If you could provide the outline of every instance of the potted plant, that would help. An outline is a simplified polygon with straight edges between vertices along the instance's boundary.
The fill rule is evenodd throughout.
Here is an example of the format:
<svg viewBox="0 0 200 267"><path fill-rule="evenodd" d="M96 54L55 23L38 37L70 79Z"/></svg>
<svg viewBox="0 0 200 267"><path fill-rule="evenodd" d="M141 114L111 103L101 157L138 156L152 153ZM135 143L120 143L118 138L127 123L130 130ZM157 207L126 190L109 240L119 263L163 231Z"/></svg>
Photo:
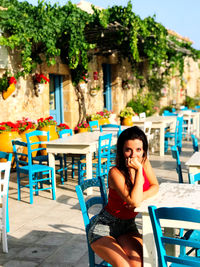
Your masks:
<svg viewBox="0 0 200 267"><path fill-rule="evenodd" d="M0 151L7 152L13 152L12 141L12 140L16 139L20 139L20 137L18 131L18 127L16 123L13 123L9 121L8 122L4 122L0 123Z"/></svg>
<svg viewBox="0 0 200 267"><path fill-rule="evenodd" d="M52 140L58 139L58 134L56 130L56 128L57 122L52 118L54 117L50 116L46 118L41 118L37 120L38 125L37 129L43 131L49 131L49 139ZM41 136L40 138L39 136L40 141L46 141L46 137ZM45 154L43 155L47 155L46 151L44 150L40 152ZM46 145L41 145L41 147L46 147Z"/></svg>
<svg viewBox="0 0 200 267"><path fill-rule="evenodd" d="M89 123L88 125L87 121L83 121L83 122L78 124L75 128L75 130L74 128L75 132L82 133L83 132L87 132L89 127Z"/></svg>
<svg viewBox="0 0 200 267"><path fill-rule="evenodd" d="M46 84L50 81L44 74L40 73L41 74L36 73L34 77L34 87L36 96L39 96L39 93L42 93L44 88L44 84Z"/></svg>
<svg viewBox="0 0 200 267"><path fill-rule="evenodd" d="M56 126L57 131L59 134L59 131L66 129L70 129L70 128L67 124L63 123L60 123L60 124Z"/></svg>
<svg viewBox="0 0 200 267"><path fill-rule="evenodd" d="M36 130L37 126L37 124L36 122L31 120L27 118L22 118L22 119L17 121L16 123L18 130L20 136L23 142L27 142L26 135L28 133ZM34 143L37 143L39 140L37 136L32 136L31 138L30 136L30 141ZM33 150L38 148L38 144L34 144L36 145L32 145ZM32 154L33 157L35 157L37 153L37 151L34 151ZM27 148L24 148L23 153L26 154L27 154Z"/></svg>
<svg viewBox="0 0 200 267"><path fill-rule="evenodd" d="M113 111L108 111L108 110L104 108L103 111L97 112L96 114L101 116L101 118L99 120L99 125L108 124L110 123L109 119L112 112Z"/></svg>
<svg viewBox="0 0 200 267"><path fill-rule="evenodd" d="M101 90L100 86L95 86L97 87L92 87L90 90L90 95L92 96L96 96L99 91Z"/></svg>
<svg viewBox="0 0 200 267"><path fill-rule="evenodd" d="M131 107L126 107L120 112L119 116L121 120L122 125L132 126L133 124L132 118L135 114L135 113Z"/></svg>
<svg viewBox="0 0 200 267"><path fill-rule="evenodd" d="M9 76L9 73L6 71L4 75L0 78L0 91L2 92L2 96L5 101L15 90L15 85L17 82L14 76Z"/></svg>

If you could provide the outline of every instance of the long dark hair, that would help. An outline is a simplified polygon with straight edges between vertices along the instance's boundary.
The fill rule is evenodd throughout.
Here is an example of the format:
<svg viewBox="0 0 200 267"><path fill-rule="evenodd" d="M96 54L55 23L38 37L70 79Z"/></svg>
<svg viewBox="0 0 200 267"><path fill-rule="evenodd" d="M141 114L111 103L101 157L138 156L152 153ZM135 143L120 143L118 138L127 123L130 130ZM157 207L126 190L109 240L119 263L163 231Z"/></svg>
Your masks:
<svg viewBox="0 0 200 267"><path fill-rule="evenodd" d="M118 138L117 145L116 164L117 168L124 174L125 178L125 182L129 189L130 190L131 190L133 185L131 181L129 172L127 167L126 166L126 160L124 156L123 150L125 142L129 140L133 140L138 139L142 141L143 145L143 152L144 150L143 157L143 161L145 161L147 157L148 145L148 143L147 138L145 134L139 127L135 126L128 128L121 133Z"/></svg>

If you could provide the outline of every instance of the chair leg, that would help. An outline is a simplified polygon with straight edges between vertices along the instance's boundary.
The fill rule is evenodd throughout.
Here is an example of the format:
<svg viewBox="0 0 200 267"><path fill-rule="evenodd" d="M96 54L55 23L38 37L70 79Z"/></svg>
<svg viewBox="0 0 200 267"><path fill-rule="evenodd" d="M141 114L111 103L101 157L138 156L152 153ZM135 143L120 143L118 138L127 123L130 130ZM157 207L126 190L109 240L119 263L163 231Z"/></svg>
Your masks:
<svg viewBox="0 0 200 267"><path fill-rule="evenodd" d="M33 175L29 174L29 183L30 197L30 204L33 204L33 185L32 176Z"/></svg>
<svg viewBox="0 0 200 267"><path fill-rule="evenodd" d="M8 247L7 238L6 223L4 219L4 224L2 228L2 240L3 252L8 253Z"/></svg>
<svg viewBox="0 0 200 267"><path fill-rule="evenodd" d="M17 173L17 177L18 191L18 200L21 200L21 188L20 179L20 175L21 174Z"/></svg>
<svg viewBox="0 0 200 267"><path fill-rule="evenodd" d="M64 163L65 177L65 181L67 181L67 156L68 155L64 154Z"/></svg>
<svg viewBox="0 0 200 267"><path fill-rule="evenodd" d="M53 200L56 200L55 188L56 188L54 176L54 173L53 168L50 172L49 170L49 175L51 175L51 179L52 191L52 196Z"/></svg>

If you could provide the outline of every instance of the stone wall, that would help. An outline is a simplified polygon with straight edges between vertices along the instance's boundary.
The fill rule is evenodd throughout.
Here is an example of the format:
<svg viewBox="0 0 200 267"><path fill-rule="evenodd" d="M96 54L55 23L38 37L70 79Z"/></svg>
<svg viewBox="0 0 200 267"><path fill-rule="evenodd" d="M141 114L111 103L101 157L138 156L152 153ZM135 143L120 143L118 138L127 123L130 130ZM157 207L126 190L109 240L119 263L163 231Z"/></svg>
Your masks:
<svg viewBox="0 0 200 267"><path fill-rule="evenodd" d="M139 88L139 82L132 74L131 66L128 60L119 59L117 54L106 57L100 56L94 56L89 65L89 80L86 90L83 91L86 113L91 114L103 110L104 105L103 92L103 73L102 64L104 63L111 64L111 72L112 78L111 82L112 88L112 108L114 113L118 115L122 109L126 106L127 102L133 98L136 95ZM15 121L23 117L27 117L35 120L41 117L45 117L49 116L49 84L46 84L43 92L36 97L32 76L30 75L26 77L18 79L15 92L7 99L4 101L0 93L0 103L1 107L0 116L0 122L5 121ZM45 64L41 65L37 72L43 72L47 77L51 74L63 75L63 104L64 122L68 124L71 128L74 128L79 120L79 109L77 92L72 84L70 71L67 65L63 64L58 57L57 62L54 66L49 67ZM184 100L186 92L189 95L193 97L198 94L200 94L200 72L198 67L198 63L190 59L186 59L186 64L187 68L184 74L184 80L183 87L181 87L180 80L176 74L172 77L169 88L166 88L166 94L161 100L161 105L166 105L171 104L174 100L179 104ZM7 66L0 65L0 77L4 72L7 67L12 71L18 69L19 63L19 58L15 55L9 54ZM92 96L90 91L90 89L97 86L101 87L96 96ZM126 80L132 81L129 84L129 89L122 89L122 82ZM94 80L93 75L94 72L98 72L98 80Z"/></svg>

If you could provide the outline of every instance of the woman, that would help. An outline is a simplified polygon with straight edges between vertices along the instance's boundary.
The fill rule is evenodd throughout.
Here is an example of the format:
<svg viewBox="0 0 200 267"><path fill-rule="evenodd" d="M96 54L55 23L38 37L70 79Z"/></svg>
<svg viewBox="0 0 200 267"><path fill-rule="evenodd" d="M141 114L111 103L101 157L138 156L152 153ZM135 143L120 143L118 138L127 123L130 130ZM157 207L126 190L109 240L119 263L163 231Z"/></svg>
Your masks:
<svg viewBox="0 0 200 267"><path fill-rule="evenodd" d="M135 222L135 216L138 214L133 210L139 206L143 200L156 194L158 191L159 186L157 180L147 156L148 144L146 136L142 130L136 126L134 126L123 131L119 136L117 144L116 166L111 169L109 173L108 182L109 188L108 203L105 207L95 219L90 227L88 238L91 246L95 253L115 267L142 266L142 239L140 234L137 229Z"/></svg>

